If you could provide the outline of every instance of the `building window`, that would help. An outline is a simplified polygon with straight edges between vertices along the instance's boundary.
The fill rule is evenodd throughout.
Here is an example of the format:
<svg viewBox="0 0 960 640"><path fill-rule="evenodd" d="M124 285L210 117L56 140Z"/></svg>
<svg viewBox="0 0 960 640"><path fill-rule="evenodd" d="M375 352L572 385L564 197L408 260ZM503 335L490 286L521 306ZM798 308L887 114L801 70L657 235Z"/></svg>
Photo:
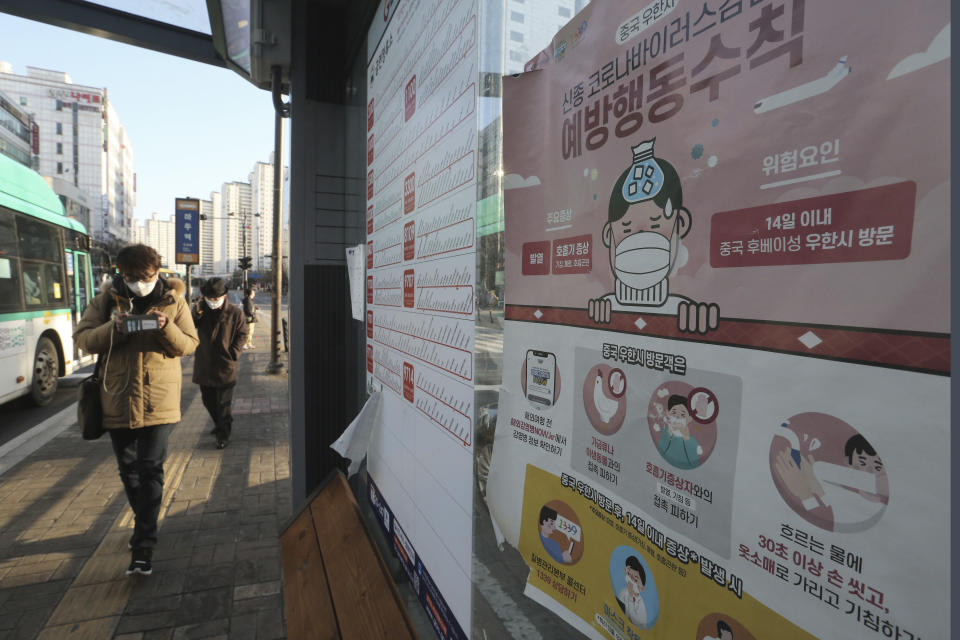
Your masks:
<svg viewBox="0 0 960 640"><path fill-rule="evenodd" d="M60 99L56 99L56 110L58 111L62 111L63 104L61 100Z"/></svg>
<svg viewBox="0 0 960 640"><path fill-rule="evenodd" d="M524 23L524 14L516 11L512 11L510 16L512 21L519 23Z"/></svg>
<svg viewBox="0 0 960 640"><path fill-rule="evenodd" d="M57 165L57 174L63 174L63 164L62 162L58 162Z"/></svg>
<svg viewBox="0 0 960 640"><path fill-rule="evenodd" d="M56 145L56 152L58 155L62 155L63 151L63 146L61 142L57 142Z"/></svg>
<svg viewBox="0 0 960 640"><path fill-rule="evenodd" d="M510 31L510 40L521 43L524 41L524 37L522 33L515 31Z"/></svg>
<svg viewBox="0 0 960 640"><path fill-rule="evenodd" d="M558 14L562 17L570 17L571 15L570 9L566 7L558 7Z"/></svg>
<svg viewBox="0 0 960 640"><path fill-rule="evenodd" d="M62 123L58 122L56 124L56 132L58 135L62 135L63 131Z"/></svg>
<svg viewBox="0 0 960 640"><path fill-rule="evenodd" d="M21 96L20 99L20 105L23 106L27 106L27 97L23 96Z"/></svg>

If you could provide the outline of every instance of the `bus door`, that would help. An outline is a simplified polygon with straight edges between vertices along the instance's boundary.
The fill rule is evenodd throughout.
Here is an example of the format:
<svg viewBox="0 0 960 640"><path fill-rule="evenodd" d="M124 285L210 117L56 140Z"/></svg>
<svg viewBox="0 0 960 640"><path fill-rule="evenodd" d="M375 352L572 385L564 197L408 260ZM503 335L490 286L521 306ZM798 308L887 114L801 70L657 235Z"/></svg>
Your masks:
<svg viewBox="0 0 960 640"><path fill-rule="evenodd" d="M72 322L72 327L75 331L82 315L93 295L92 284L91 263L89 254L85 252L67 250L65 254L67 271L67 280L69 289L68 296L70 301ZM73 361L80 362L82 353L74 342Z"/></svg>

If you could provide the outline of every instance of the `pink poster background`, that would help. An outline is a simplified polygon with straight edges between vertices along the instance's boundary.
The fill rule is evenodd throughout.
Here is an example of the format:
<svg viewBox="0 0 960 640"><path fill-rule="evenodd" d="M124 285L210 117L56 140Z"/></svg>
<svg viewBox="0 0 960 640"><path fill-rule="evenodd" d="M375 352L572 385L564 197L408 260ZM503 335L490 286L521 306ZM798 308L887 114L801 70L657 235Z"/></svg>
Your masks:
<svg viewBox="0 0 960 640"><path fill-rule="evenodd" d="M910 56L938 57L927 49L950 20L946 2L923 7L888 0L871 3L804 3L803 63L790 69L787 55L751 70L746 51L756 37L748 26L768 3L785 9L777 24L789 39L791 0L765 2L749 8L743 0L743 14L658 57L619 82L625 84L642 73L644 81L643 126L631 136L617 139L611 119L609 140L603 147L564 161L561 146L564 115L563 94L615 57L689 11L691 28L704 3L680 0L670 14L621 46L614 41L618 26L637 11L638 5L624 1L591 3L554 41L565 42L564 55L538 71L504 79L504 148L507 304L586 308L589 300L613 291L613 278L601 236L612 185L631 162L631 145L656 137L655 155L672 163L681 178L684 204L694 220L670 282L670 293L720 305L720 317L938 332L949 332L949 57L888 80L891 70ZM710 267L711 217L716 213L847 192L906 181L917 183L910 252L906 258L863 262L717 268ZM523 276L522 245L590 234L593 240L591 272ZM677 115L655 125L649 121L649 69L683 51L684 106ZM715 33L722 33L724 46L743 49L738 60L714 60L698 80L739 62L740 74L720 84L720 99L710 103L707 91L690 93L691 69L704 58ZM778 175L763 175L764 157L836 139L840 141L839 162ZM825 93L761 114L752 111L759 100L825 76L844 55L852 71ZM761 185L828 170L841 170L840 175L804 183L761 189ZM570 228L550 232L548 213L569 208L574 212ZM615 91L618 83L592 97L584 96L583 107Z"/></svg>

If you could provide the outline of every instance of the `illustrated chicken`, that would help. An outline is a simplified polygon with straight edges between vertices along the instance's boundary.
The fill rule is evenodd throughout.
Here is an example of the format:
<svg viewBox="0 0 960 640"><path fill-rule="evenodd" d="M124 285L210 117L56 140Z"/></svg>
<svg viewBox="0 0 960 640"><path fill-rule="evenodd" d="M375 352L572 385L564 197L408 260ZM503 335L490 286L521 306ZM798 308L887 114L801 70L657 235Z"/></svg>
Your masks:
<svg viewBox="0 0 960 640"><path fill-rule="evenodd" d="M610 420L617 411L619 407L619 403L616 399L608 398L604 392L603 376L601 370L598 368L595 380L593 395L593 401L596 408L599 413L604 424L608 424Z"/></svg>

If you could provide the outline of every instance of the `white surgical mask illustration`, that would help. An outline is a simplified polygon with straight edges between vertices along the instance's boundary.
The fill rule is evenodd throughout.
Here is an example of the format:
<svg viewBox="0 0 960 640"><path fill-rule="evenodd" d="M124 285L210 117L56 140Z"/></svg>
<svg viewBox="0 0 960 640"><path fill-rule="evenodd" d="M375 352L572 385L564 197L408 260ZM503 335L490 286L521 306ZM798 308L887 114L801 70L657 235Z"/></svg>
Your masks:
<svg viewBox="0 0 960 640"><path fill-rule="evenodd" d="M136 281L132 282L128 281L126 283L127 286L134 295L138 297L142 297L151 293L157 284L157 280L156 279L152 281Z"/></svg>
<svg viewBox="0 0 960 640"><path fill-rule="evenodd" d="M646 289L657 284L665 279L669 272L671 264L671 242L661 234L654 232L637 232L623 240L616 248L614 271L618 281L634 289Z"/></svg>

